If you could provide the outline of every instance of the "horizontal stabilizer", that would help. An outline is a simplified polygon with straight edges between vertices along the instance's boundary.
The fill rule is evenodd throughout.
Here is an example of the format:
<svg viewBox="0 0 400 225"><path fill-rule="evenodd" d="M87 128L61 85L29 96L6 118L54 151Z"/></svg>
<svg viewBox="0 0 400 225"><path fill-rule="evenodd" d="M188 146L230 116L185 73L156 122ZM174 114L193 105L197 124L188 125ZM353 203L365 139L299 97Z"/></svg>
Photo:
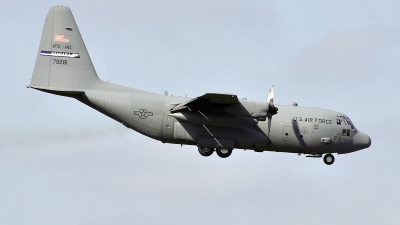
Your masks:
<svg viewBox="0 0 400 225"><path fill-rule="evenodd" d="M45 87L31 86L27 86L27 88L30 88L38 90L49 93L64 96L73 97L84 93L84 91L79 91L70 89L62 88L57 88Z"/></svg>

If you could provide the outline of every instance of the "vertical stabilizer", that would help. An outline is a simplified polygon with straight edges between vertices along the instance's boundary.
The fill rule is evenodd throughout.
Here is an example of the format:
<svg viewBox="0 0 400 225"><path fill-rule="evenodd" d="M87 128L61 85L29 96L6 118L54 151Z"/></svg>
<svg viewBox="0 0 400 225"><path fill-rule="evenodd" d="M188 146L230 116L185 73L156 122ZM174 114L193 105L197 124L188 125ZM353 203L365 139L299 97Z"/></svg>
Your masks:
<svg viewBox="0 0 400 225"><path fill-rule="evenodd" d="M82 38L70 9L65 6L52 6L47 15L38 52L34 70L31 81L30 87L46 88L75 89L75 90L90 89L97 83L102 81L98 77L92 63Z"/></svg>

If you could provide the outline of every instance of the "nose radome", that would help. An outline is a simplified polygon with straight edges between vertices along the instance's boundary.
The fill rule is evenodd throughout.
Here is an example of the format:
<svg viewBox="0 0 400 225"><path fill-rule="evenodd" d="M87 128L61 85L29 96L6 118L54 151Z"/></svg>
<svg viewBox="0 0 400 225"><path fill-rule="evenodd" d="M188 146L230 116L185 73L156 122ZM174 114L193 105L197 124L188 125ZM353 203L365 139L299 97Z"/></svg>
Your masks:
<svg viewBox="0 0 400 225"><path fill-rule="evenodd" d="M371 143L371 139L367 134L360 132L359 132L354 136L353 141L353 147L355 150L359 150L370 147Z"/></svg>

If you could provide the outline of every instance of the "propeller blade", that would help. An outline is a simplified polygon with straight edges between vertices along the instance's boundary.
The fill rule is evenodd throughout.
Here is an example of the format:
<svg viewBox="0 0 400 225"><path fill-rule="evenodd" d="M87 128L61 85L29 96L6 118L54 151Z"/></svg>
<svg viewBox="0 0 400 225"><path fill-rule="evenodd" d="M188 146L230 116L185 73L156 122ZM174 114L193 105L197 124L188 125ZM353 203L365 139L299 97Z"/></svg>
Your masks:
<svg viewBox="0 0 400 225"><path fill-rule="evenodd" d="M271 86L273 87L269 90L268 99L268 109L267 114L268 112L268 118L270 119L272 116L273 115L277 114L278 108L274 106L273 99L274 101L274 86Z"/></svg>
<svg viewBox="0 0 400 225"><path fill-rule="evenodd" d="M273 104L274 92L274 86L271 86L273 87L269 90L268 97L268 103L270 103L272 101Z"/></svg>
<svg viewBox="0 0 400 225"><path fill-rule="evenodd" d="M270 136L271 126L272 120L272 116L278 113L278 108L274 106L274 86L271 86L273 87L269 90L268 97L268 108L267 112L268 122L268 139Z"/></svg>
<svg viewBox="0 0 400 225"><path fill-rule="evenodd" d="M272 117L268 116L268 138L269 138L271 127L271 123Z"/></svg>

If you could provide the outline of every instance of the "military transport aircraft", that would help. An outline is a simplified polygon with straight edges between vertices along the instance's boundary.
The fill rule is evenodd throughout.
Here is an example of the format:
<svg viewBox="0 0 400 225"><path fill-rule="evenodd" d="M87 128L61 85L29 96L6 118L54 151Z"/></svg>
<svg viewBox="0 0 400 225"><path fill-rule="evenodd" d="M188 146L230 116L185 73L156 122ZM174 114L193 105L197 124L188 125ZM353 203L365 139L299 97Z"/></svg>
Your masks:
<svg viewBox="0 0 400 225"><path fill-rule="evenodd" d="M201 156L210 156L215 151L220 158L230 157L233 149L249 149L257 152L270 151L304 154L310 157L320 157L324 154L323 161L330 166L334 161L333 153L344 154L367 148L372 144L369 136L357 130L350 118L339 112L313 107L300 107L294 102L287 105L274 106L274 87L269 92L267 103L238 98L235 94L225 93L207 93L195 98L186 98L155 94L140 90L114 84L100 80L96 73L73 16L69 8L65 6L53 6L48 12L44 27L31 82L28 87L48 93L74 98L121 123L125 126L151 138L167 143L190 145L196 145Z"/></svg>

